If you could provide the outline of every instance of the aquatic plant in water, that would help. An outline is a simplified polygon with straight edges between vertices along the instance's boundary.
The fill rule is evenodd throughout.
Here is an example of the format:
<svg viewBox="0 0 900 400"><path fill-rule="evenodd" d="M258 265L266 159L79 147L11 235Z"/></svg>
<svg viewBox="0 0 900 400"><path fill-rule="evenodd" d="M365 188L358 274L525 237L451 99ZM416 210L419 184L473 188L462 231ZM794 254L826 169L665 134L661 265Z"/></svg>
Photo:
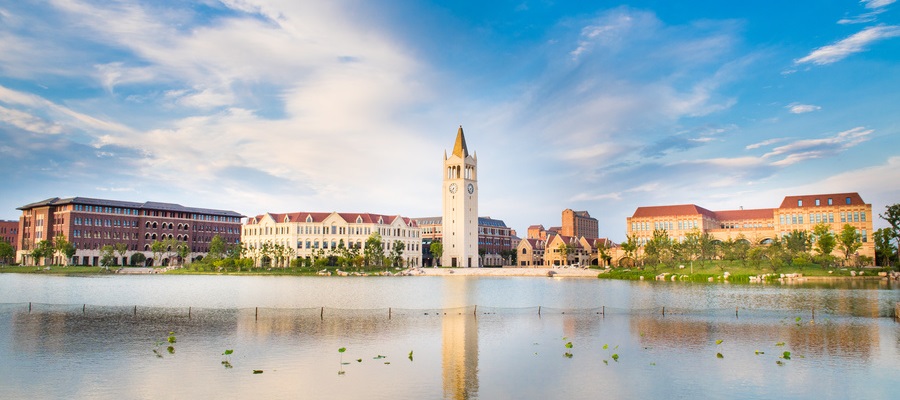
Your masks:
<svg viewBox="0 0 900 400"><path fill-rule="evenodd" d="M342 360L343 354L346 350L346 348L344 347L342 347L338 349L338 351L340 354L340 368L338 374L341 375L345 374L345 372L342 368L345 364Z"/></svg>
<svg viewBox="0 0 900 400"><path fill-rule="evenodd" d="M233 354L234 349L227 349L221 354L225 356L225 360L224 360L220 363L226 368L232 368L232 366L230 363L230 355Z"/></svg>

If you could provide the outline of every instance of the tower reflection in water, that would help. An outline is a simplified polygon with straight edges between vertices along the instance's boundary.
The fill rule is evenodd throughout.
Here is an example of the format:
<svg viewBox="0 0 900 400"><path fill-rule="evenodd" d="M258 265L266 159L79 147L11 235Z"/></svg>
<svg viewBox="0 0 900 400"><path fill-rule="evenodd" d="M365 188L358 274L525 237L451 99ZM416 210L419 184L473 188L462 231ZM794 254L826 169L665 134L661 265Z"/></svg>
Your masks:
<svg viewBox="0 0 900 400"><path fill-rule="evenodd" d="M442 319L442 356L443 398L448 399L468 399L477 397L478 389L478 320L473 307L450 308L458 305L467 304L469 287L467 278L447 279L445 285L445 308L447 312Z"/></svg>

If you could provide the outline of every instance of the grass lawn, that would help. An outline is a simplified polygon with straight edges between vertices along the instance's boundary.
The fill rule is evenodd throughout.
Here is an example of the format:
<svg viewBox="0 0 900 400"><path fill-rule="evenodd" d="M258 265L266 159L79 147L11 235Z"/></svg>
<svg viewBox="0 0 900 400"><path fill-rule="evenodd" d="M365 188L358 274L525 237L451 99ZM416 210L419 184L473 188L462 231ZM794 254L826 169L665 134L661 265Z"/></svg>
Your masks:
<svg viewBox="0 0 900 400"><path fill-rule="evenodd" d="M70 266L66 267L62 266L0 266L0 273L29 273L38 274L61 275L101 274L112 273L116 267L114 267L108 273L104 267L84 266Z"/></svg>
<svg viewBox="0 0 900 400"><path fill-rule="evenodd" d="M672 275L689 275L681 280L698 281L707 281L711 277L717 280L726 272L730 273L729 281L736 282L749 282L751 276L755 276L773 273L771 265L767 263L761 263L757 266L749 263L745 264L739 261L721 261L717 260L700 263L695 261L692 268L690 263L678 264L673 267L660 266L656 267L645 266L641 268L615 268L599 274L600 279L614 279L637 280L643 276L645 280L652 280L658 275L665 273ZM851 271L865 271L866 275L876 275L883 269L865 268L848 268L837 266L825 268L815 264L785 266L774 271L775 275L799 273L806 277L851 277ZM680 268L683 264L684 268Z"/></svg>

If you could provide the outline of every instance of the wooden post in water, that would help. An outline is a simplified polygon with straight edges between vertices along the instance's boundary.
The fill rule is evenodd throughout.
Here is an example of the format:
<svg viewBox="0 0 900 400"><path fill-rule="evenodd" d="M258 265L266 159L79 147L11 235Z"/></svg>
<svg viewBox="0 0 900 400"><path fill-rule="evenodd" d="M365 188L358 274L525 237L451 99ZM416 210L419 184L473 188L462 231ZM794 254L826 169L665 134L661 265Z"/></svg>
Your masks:
<svg viewBox="0 0 900 400"><path fill-rule="evenodd" d="M476 316L477 316L477 305L475 305L474 308L473 315Z"/></svg>
<svg viewBox="0 0 900 400"><path fill-rule="evenodd" d="M740 317L738 315L738 307L735 307L735 314L736 318Z"/></svg>
<svg viewBox="0 0 900 400"><path fill-rule="evenodd" d="M189 307L189 319L191 319L191 307Z"/></svg>
<svg viewBox="0 0 900 400"><path fill-rule="evenodd" d="M665 316L665 308L663 305L662 310L662 316Z"/></svg>
<svg viewBox="0 0 900 400"><path fill-rule="evenodd" d="M32 304L30 301L29 304L28 311L30 315L32 308Z"/></svg>
<svg viewBox="0 0 900 400"><path fill-rule="evenodd" d="M539 306L538 312L539 318L541 315L541 306Z"/></svg>
<svg viewBox="0 0 900 400"><path fill-rule="evenodd" d="M83 304L83 308L82 312L83 310L83 315L85 314L86 304Z"/></svg>
<svg viewBox="0 0 900 400"><path fill-rule="evenodd" d="M258 307L256 307L255 310L255 320L258 321Z"/></svg>
<svg viewBox="0 0 900 400"><path fill-rule="evenodd" d="M136 305L135 304L134 309L133 313L135 317L136 315Z"/></svg>
<svg viewBox="0 0 900 400"><path fill-rule="evenodd" d="M324 320L324 307L322 307L320 311L320 320Z"/></svg>
<svg viewBox="0 0 900 400"><path fill-rule="evenodd" d="M812 311L812 321L815 321L815 309L813 306Z"/></svg>
<svg viewBox="0 0 900 400"><path fill-rule="evenodd" d="M389 321L392 317L392 308L389 307Z"/></svg>

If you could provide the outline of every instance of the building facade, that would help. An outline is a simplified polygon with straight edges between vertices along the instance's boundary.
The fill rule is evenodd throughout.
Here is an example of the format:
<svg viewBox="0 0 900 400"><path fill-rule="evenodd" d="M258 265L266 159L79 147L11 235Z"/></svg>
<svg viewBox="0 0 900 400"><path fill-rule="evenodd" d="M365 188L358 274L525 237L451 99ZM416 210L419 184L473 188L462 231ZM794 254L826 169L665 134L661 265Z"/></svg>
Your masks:
<svg viewBox="0 0 900 400"><path fill-rule="evenodd" d="M640 245L646 244L652 237L654 229L665 230L670 238L681 242L689 232L709 233L716 240L744 240L757 244L767 244L796 230L810 232L818 224L827 224L835 235L839 234L845 224L849 224L859 233L862 245L857 254L875 258L874 243L871 239L873 228L872 205L865 203L858 193L834 193L785 197L778 208L717 211L712 211L692 204L643 207L638 207L632 217L627 218L627 231L629 236L635 238Z"/></svg>
<svg viewBox="0 0 900 400"><path fill-rule="evenodd" d="M352 250L361 256L365 249L367 239L374 233L381 235L383 254L389 255L396 241L403 242L402 259L406 267L421 267L421 253L422 239L420 229L414 220L405 217L366 213L348 213L296 212L282 214L268 213L250 218L241 230L241 241L251 256L267 245L288 249L290 253L288 258L314 258L317 254L324 255L335 254L342 249Z"/></svg>
<svg viewBox="0 0 900 400"><path fill-rule="evenodd" d="M442 265L456 267L479 267L478 240L478 197L477 174L477 156L469 154L461 125L458 130L453 150L450 156L444 155L443 189L442 201L443 207L442 220L443 244Z"/></svg>
<svg viewBox="0 0 900 400"><path fill-rule="evenodd" d="M598 220L591 217L588 211L575 211L571 209L567 209L562 212L560 235L575 237L595 238L599 237L599 233Z"/></svg>
<svg viewBox="0 0 900 400"><path fill-rule="evenodd" d="M13 247L14 253L18 248L18 241L19 221L10 221L0 220L0 241L7 243ZM7 260L8 262L12 262L14 260ZM4 262L1 259L0 262Z"/></svg>
<svg viewBox="0 0 900 400"><path fill-rule="evenodd" d="M487 217L478 217L478 248L485 250L481 262L483 266L503 266L510 265L510 261L502 255L515 249L518 242L515 231L508 227L504 221ZM442 217L422 217L414 218L422 233L423 266L437 266L429 246L435 241L441 241L446 252L446 246L443 241L443 224Z"/></svg>
<svg viewBox="0 0 900 400"><path fill-rule="evenodd" d="M75 197L66 199L52 198L17 208L23 212L18 224L19 233L17 259L21 264L34 263L30 253L41 240L53 241L58 235L75 246L76 252L70 261L58 254L45 262L60 264L66 262L77 265L99 265L102 246L123 243L128 247L125 254L116 258L115 265L127 265L132 254L141 253L146 257L146 265L154 265L152 243L169 239L190 249L189 259L203 256L208 252L211 239L218 235L227 243L235 244L240 242L240 228L243 215L233 211L186 207L177 204L153 202L140 203L114 200ZM168 256L157 261L165 265L171 263Z"/></svg>

